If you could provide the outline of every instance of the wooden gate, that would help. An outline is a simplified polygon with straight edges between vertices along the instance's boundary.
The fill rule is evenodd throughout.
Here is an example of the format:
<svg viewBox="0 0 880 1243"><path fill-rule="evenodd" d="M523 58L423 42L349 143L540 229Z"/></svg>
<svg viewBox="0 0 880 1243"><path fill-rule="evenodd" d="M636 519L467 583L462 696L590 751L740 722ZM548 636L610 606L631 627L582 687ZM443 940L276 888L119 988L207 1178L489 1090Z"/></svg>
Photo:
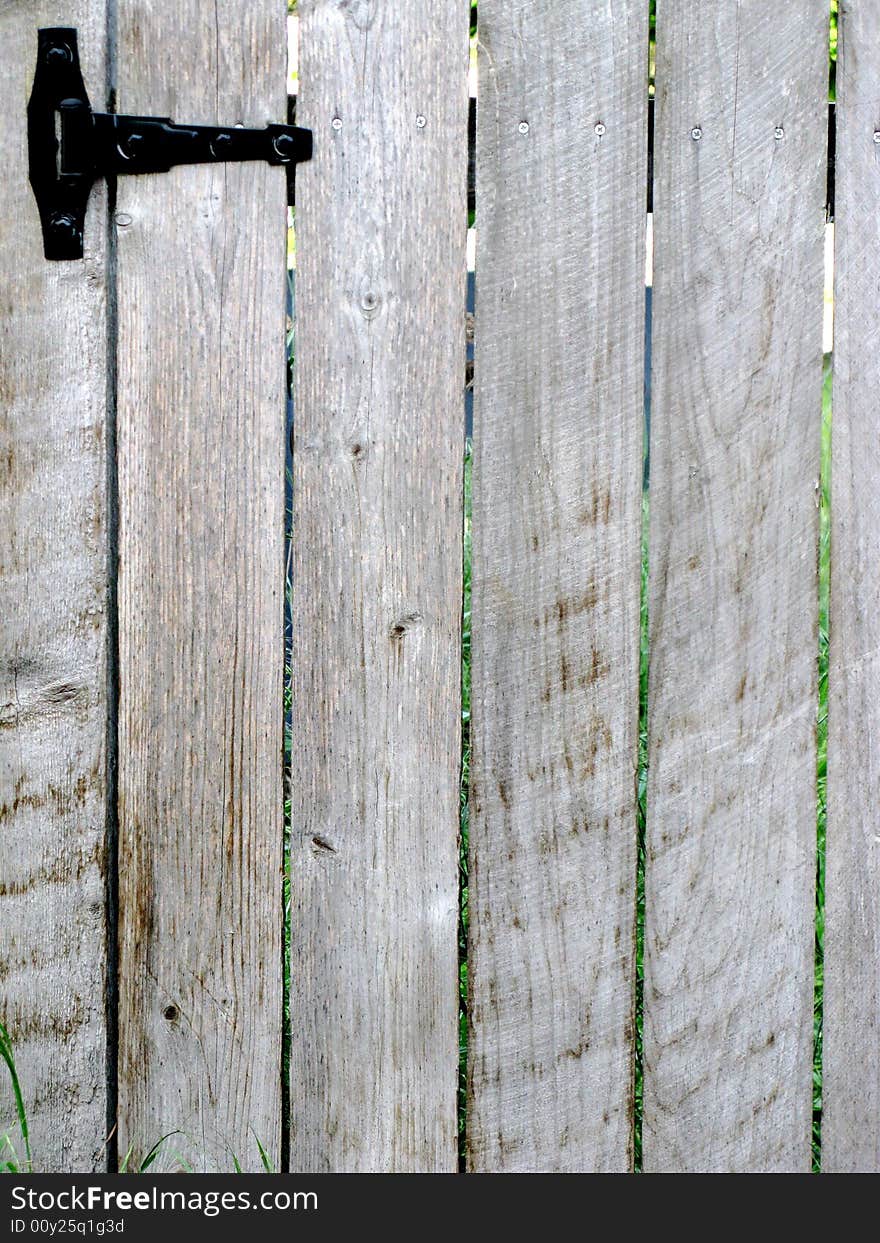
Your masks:
<svg viewBox="0 0 880 1243"><path fill-rule="evenodd" d="M841 0L831 62L828 0L742 1L483 0L469 51L470 0L300 0L297 123L314 131L314 159L297 170L293 514L285 520L285 175L267 164L218 164L95 184L81 261L47 262L29 180L25 116L40 26L74 25L94 106L202 124L261 126L286 118L285 5L273 0L71 0L63 15L45 1L2 5L0 308L0 1015L15 1052L36 1170L137 1169L163 1136L152 1169L350 1171L880 1170L880 827L880 619L876 323L880 307L880 17L876 0ZM476 153L476 344L473 458L464 437L470 58L479 63ZM832 183L836 232L833 472L823 402L823 258ZM644 486L646 220L652 235L650 486ZM829 155L829 64L836 72L836 166ZM13 1125L13 1095L2 1085L0 1129ZM285 591L292 631L285 675ZM833 552L827 623L828 520Z"/></svg>

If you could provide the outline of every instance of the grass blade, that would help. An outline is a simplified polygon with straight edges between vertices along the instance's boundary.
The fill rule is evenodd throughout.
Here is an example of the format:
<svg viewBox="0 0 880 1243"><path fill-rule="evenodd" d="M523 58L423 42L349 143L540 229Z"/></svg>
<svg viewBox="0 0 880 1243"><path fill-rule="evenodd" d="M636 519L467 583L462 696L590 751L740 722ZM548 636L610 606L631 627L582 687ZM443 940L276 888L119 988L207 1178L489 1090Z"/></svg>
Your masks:
<svg viewBox="0 0 880 1243"><path fill-rule="evenodd" d="M180 1130L174 1130L161 1137L153 1146L139 1167L139 1172L144 1173L155 1161L158 1157L162 1146L168 1139L177 1134L181 1134Z"/></svg>
<svg viewBox="0 0 880 1243"><path fill-rule="evenodd" d="M276 1173L275 1169L265 1149L255 1131L251 1128L253 1134L258 1148L262 1164L266 1173Z"/></svg>
<svg viewBox="0 0 880 1243"><path fill-rule="evenodd" d="M6 1064L9 1073L15 1100L16 1112L25 1148L26 1158L26 1168L29 1173L32 1168L32 1160L26 1111L14 1059L12 1041L4 1024L0 1023L0 1056ZM12 1147L7 1135L7 1143Z"/></svg>

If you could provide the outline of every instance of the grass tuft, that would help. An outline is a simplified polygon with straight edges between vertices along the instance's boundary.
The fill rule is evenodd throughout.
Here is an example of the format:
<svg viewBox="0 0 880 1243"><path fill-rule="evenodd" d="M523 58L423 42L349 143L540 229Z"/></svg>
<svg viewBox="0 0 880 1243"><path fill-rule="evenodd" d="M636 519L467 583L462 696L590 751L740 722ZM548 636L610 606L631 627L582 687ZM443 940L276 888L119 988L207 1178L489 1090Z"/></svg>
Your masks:
<svg viewBox="0 0 880 1243"><path fill-rule="evenodd" d="M0 1169L8 1173L32 1173L32 1160L27 1115L15 1062L12 1041L6 1026L0 1022L0 1056L6 1065L10 1078L15 1104L15 1109L18 1126L25 1152L25 1160L23 1164L19 1158L10 1134L6 1131L0 1139Z"/></svg>

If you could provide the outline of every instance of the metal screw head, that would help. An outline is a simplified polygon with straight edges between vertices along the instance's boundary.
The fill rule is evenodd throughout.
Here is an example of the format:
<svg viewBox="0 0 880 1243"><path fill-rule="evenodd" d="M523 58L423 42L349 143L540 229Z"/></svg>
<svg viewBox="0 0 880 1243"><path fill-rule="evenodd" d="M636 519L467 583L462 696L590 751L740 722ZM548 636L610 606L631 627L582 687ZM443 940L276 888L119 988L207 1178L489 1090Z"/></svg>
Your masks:
<svg viewBox="0 0 880 1243"><path fill-rule="evenodd" d="M873 134L873 142L876 144L880 144L880 130L875 130Z"/></svg>
<svg viewBox="0 0 880 1243"><path fill-rule="evenodd" d="M780 141L784 140L785 132L782 126L777 126L774 131L774 137L776 141Z"/></svg>
<svg viewBox="0 0 880 1243"><path fill-rule="evenodd" d="M141 133L134 132L128 135L122 148L123 154L130 159L136 158L143 149L144 137Z"/></svg>
<svg viewBox="0 0 880 1243"><path fill-rule="evenodd" d="M691 129L691 138L695 141L700 141L703 136L703 132L702 127L696 126Z"/></svg>
<svg viewBox="0 0 880 1243"><path fill-rule="evenodd" d="M528 133L530 128L528 121L521 121L518 126L519 133L524 135Z"/></svg>
<svg viewBox="0 0 880 1243"><path fill-rule="evenodd" d="M47 64L54 66L59 66L72 60L72 54L68 45L61 43L49 45L45 52L45 60Z"/></svg>
<svg viewBox="0 0 880 1243"><path fill-rule="evenodd" d="M290 158L294 152L295 142L293 135L289 134L279 134L273 141L273 148L278 155L283 158Z"/></svg>
<svg viewBox="0 0 880 1243"><path fill-rule="evenodd" d="M425 128L426 124L426 117L420 114L416 116L416 124L417 128L421 129Z"/></svg>
<svg viewBox="0 0 880 1243"><path fill-rule="evenodd" d="M61 235L67 235L76 232L76 224L74 219L69 213L57 212L52 214L49 221L49 226L54 234Z"/></svg>
<svg viewBox="0 0 880 1243"><path fill-rule="evenodd" d="M226 154L229 150L232 139L228 133L220 133L210 142L210 151L212 156L220 161L226 158Z"/></svg>
<svg viewBox="0 0 880 1243"><path fill-rule="evenodd" d="M603 122L598 122L594 127L594 132L598 137L602 137L606 132L606 126Z"/></svg>
<svg viewBox="0 0 880 1243"><path fill-rule="evenodd" d="M331 122L331 126L334 131L340 131L343 123L341 117L335 116Z"/></svg>

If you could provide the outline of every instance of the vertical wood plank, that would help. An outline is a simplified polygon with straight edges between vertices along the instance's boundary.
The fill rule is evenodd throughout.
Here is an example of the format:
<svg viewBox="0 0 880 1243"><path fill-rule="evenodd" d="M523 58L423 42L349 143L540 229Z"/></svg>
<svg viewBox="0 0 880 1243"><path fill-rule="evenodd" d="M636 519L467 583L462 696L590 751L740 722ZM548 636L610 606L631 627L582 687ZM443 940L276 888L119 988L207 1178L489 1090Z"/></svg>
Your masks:
<svg viewBox="0 0 880 1243"><path fill-rule="evenodd" d="M880 521L880 453L877 438L877 398L880 374L876 344L880 301L880 146L873 139L880 126L880 10L876 4L850 0L841 7L837 88L837 167L835 229L835 322L832 454L832 560L829 673L822 1168L830 1172L875 1172L880 1170L880 1079L877 1074L880 1028L880 847L877 807L880 790L880 624L876 608L880 579L876 544Z"/></svg>
<svg viewBox="0 0 880 1243"><path fill-rule="evenodd" d="M291 1165L297 1170L452 1170L456 1161L458 817L463 403L465 339L468 3L310 0L300 5L301 59L297 116L315 132L315 159L297 179L297 371L294 465L293 649Z"/></svg>
<svg viewBox="0 0 880 1243"><path fill-rule="evenodd" d="M628 1169L632 1159L632 1067L634 1028L637 737L642 446L648 5L638 2L481 0L477 180L477 303L475 425L470 912L469 1166L472 1170L611 1171Z"/></svg>
<svg viewBox="0 0 880 1243"><path fill-rule="evenodd" d="M828 21L826 0L770 6L756 0L721 6L710 0L661 0L658 10L652 449L651 453L649 760L646 895L644 1166L647 1171L809 1171L816 820L817 511L820 435Z"/></svg>
<svg viewBox="0 0 880 1243"><path fill-rule="evenodd" d="M0 312L0 799L0 1018L11 1036L29 1117L35 1170L86 1172L105 1168L106 1106L105 928L106 732L107 693L106 404L107 311L106 198L100 187L92 197L83 261L47 264L28 175L25 109L31 88L39 27L57 24L56 7L42 4L0 6L0 37L5 65L0 85L0 157L4 171L4 198L0 221L0 266L4 280ZM106 80L105 3L81 0L65 9L64 21L79 28L82 67L96 108L103 106ZM0 1132L12 1127L16 1113L5 1072L0 1100Z"/></svg>
<svg viewBox="0 0 880 1243"><path fill-rule="evenodd" d="M196 1169L232 1170L232 1153L246 1170L261 1168L255 1137L279 1161L282 997L282 778L285 177L282 169L256 164L179 168L161 176L120 179L118 197L120 608L120 1151L134 1145L134 1163L165 1132L177 1129L158 1167L174 1166L177 1153ZM193 1L119 0L119 111L168 115L181 122L262 126L286 116L285 9L277 0L220 0L210 9Z"/></svg>

